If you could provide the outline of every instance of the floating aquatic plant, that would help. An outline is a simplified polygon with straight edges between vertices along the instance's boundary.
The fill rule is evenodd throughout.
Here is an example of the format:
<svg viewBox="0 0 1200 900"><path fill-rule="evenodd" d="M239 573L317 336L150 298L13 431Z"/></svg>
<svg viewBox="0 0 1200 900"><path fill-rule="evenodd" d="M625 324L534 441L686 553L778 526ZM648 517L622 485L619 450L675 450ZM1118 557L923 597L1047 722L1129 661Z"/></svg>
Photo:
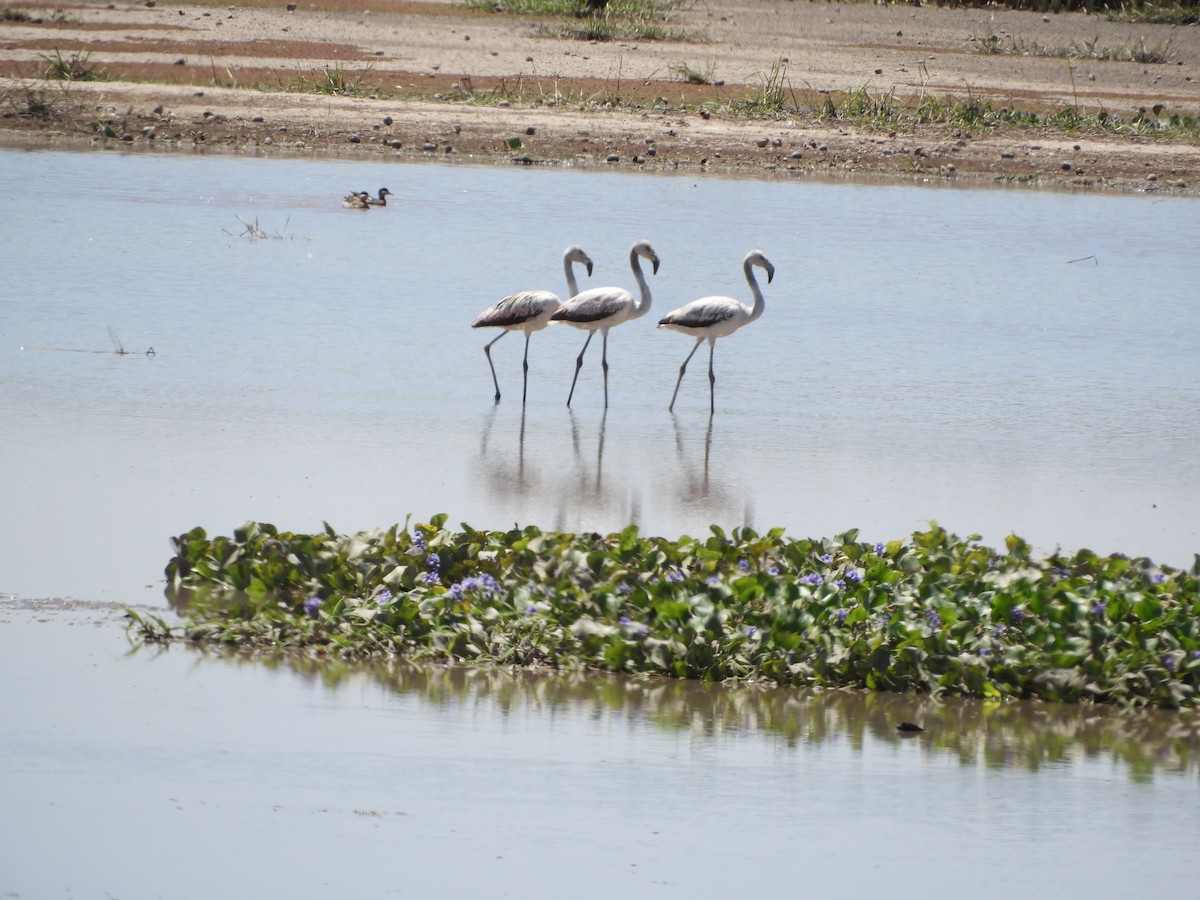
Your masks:
<svg viewBox="0 0 1200 900"><path fill-rule="evenodd" d="M505 531L447 528L441 514L429 522L351 535L285 533L268 524L247 523L228 537L209 538L199 527L172 540L175 552L166 569L169 593L183 624L134 613L132 627L144 641L180 640L249 648L281 648L344 659L395 658L605 670L711 680L732 679L817 687L844 686L992 698L1032 698L1176 707L1197 705L1200 671L1200 557L1190 571L1155 565L1149 559L1092 553L1036 555L1023 539L1010 535L1001 551L937 527L885 544L860 542L855 531L824 539L788 539L781 530L712 529L707 538L644 537L634 525L610 535L545 532L532 526Z"/></svg>

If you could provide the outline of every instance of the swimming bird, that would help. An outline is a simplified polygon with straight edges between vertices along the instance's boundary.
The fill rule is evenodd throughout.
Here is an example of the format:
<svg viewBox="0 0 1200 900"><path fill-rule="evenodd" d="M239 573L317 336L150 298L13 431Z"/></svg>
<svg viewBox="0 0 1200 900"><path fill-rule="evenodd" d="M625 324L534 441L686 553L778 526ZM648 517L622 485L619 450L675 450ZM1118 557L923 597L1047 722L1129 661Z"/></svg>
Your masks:
<svg viewBox="0 0 1200 900"><path fill-rule="evenodd" d="M365 210L370 208L369 200L371 199L367 192L354 192L345 196L343 202L343 206L347 208Z"/></svg>
<svg viewBox="0 0 1200 900"><path fill-rule="evenodd" d="M686 367L702 342L708 340L710 348L709 374L710 388L710 414L715 412L715 375L713 369L713 351L717 339L731 334L744 325L760 317L765 309L764 298L753 272L754 265L767 271L768 283L773 279L774 265L758 250L752 250L743 259L743 270L754 297L753 307L748 307L732 297L712 296L697 299L669 313L659 321L658 326L697 337L696 343L680 367L679 375L669 408L672 411Z"/></svg>
<svg viewBox="0 0 1200 900"><path fill-rule="evenodd" d="M392 194L386 187L380 187L377 197L371 197L368 192L358 192L365 197L366 203L370 206L387 206L386 197Z"/></svg>
<svg viewBox="0 0 1200 900"><path fill-rule="evenodd" d="M896 731L902 735L909 735L921 733L925 730L921 726L905 721L896 726Z"/></svg>
<svg viewBox="0 0 1200 900"><path fill-rule="evenodd" d="M504 329L501 334L487 344L484 349L492 372L495 389L495 401L499 402L501 394L490 354L491 346L510 331L519 330L525 332L525 352L523 362L524 381L522 403L526 402L529 335L548 326L552 314L563 304L559 297L550 291L536 290L518 293L508 296L478 315L472 324L472 328L487 327L498 327ZM574 245L567 248L564 254L563 262L568 288L568 299L579 293L573 269L574 264L584 265L590 276L593 269L592 261L581 247Z"/></svg>
<svg viewBox="0 0 1200 900"><path fill-rule="evenodd" d="M618 287L601 287L589 289L569 299L551 317L551 321L559 321L589 331L588 336L577 359L575 373L567 403L570 406L585 352L596 331L601 331L603 338L602 365L604 375L605 409L608 405L608 389L607 336L611 328L624 322L644 315L651 306L651 292L641 268L639 257L649 260L656 275L661 262L648 240L639 240L632 245L629 259L641 296L636 299L629 291Z"/></svg>

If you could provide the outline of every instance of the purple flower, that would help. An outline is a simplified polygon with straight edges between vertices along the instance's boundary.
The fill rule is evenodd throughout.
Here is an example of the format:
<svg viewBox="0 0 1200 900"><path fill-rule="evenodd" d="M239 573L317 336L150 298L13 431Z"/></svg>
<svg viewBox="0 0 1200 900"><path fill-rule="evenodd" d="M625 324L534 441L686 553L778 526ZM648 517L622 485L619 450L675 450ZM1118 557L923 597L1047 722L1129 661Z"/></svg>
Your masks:
<svg viewBox="0 0 1200 900"><path fill-rule="evenodd" d="M468 593L474 592L485 596L497 593L502 590L500 585L489 573L480 575L468 576L451 586L447 594L448 598L455 601L460 600Z"/></svg>
<svg viewBox="0 0 1200 900"><path fill-rule="evenodd" d="M942 625L942 621L940 616L936 610L930 609L925 611L925 616L931 629L939 629Z"/></svg>
<svg viewBox="0 0 1200 900"><path fill-rule="evenodd" d="M862 581L862 573L857 568L853 568L846 571L844 575L845 579L850 582L859 583Z"/></svg>
<svg viewBox="0 0 1200 900"><path fill-rule="evenodd" d="M821 562L827 565L833 563L833 557L831 553L822 554L818 557Z"/></svg>
<svg viewBox="0 0 1200 900"><path fill-rule="evenodd" d="M744 573L749 572L750 568L750 562L745 558L743 558L738 561L738 570Z"/></svg>
<svg viewBox="0 0 1200 900"><path fill-rule="evenodd" d="M835 579L832 583L836 586L838 590L845 590L846 586L846 582L842 579Z"/></svg>
<svg viewBox="0 0 1200 900"><path fill-rule="evenodd" d="M816 586L823 584L823 579L821 575L817 573L808 573L800 579L801 583Z"/></svg>
<svg viewBox="0 0 1200 900"><path fill-rule="evenodd" d="M780 571L778 565L772 565L768 568L767 573L772 576L778 576Z"/></svg>
<svg viewBox="0 0 1200 900"><path fill-rule="evenodd" d="M430 585L436 585L440 584L440 577L437 571L431 571L429 572L423 573L420 580L424 583Z"/></svg>
<svg viewBox="0 0 1200 900"><path fill-rule="evenodd" d="M632 623L628 616L622 615L619 619L619 624L623 626L627 626Z"/></svg>
<svg viewBox="0 0 1200 900"><path fill-rule="evenodd" d="M991 650L985 647L979 648L978 655L984 658L991 656Z"/></svg>
<svg viewBox="0 0 1200 900"><path fill-rule="evenodd" d="M617 595L625 595L630 594L631 588L627 583L622 583L617 586L616 591Z"/></svg>
<svg viewBox="0 0 1200 900"><path fill-rule="evenodd" d="M1011 621L1014 625L1019 625L1026 616L1025 612L1020 606L1012 608L1010 615Z"/></svg>
<svg viewBox="0 0 1200 900"><path fill-rule="evenodd" d="M534 614L538 612L537 606L531 604L526 608L526 613L530 615Z"/></svg>
<svg viewBox="0 0 1200 900"><path fill-rule="evenodd" d="M874 544L873 551L876 555L882 557L885 551L885 546L882 542L878 542Z"/></svg>
<svg viewBox="0 0 1200 900"><path fill-rule="evenodd" d="M1166 579L1166 575L1161 571L1152 572L1149 581L1154 584L1162 584Z"/></svg>
<svg viewBox="0 0 1200 900"><path fill-rule="evenodd" d="M716 574L712 574L706 580L706 584L714 586L720 584L720 578Z"/></svg>
<svg viewBox="0 0 1200 900"><path fill-rule="evenodd" d="M1190 653L1191 658L1196 659L1200 659L1200 650L1197 650Z"/></svg>
<svg viewBox="0 0 1200 900"><path fill-rule="evenodd" d="M426 560L426 565L429 570L436 572L440 570L440 556L436 553L430 553Z"/></svg>
<svg viewBox="0 0 1200 900"><path fill-rule="evenodd" d="M1091 608L1091 614L1098 617L1105 615L1106 605L1106 601L1099 601Z"/></svg>
<svg viewBox="0 0 1200 900"><path fill-rule="evenodd" d="M1176 660L1174 654L1170 653L1164 655L1162 662L1165 667L1168 671L1174 672L1176 665Z"/></svg>
<svg viewBox="0 0 1200 900"><path fill-rule="evenodd" d="M751 637L755 636L756 630L756 626L752 625L745 626L745 632L746 636Z"/></svg>
<svg viewBox="0 0 1200 900"><path fill-rule="evenodd" d="M684 581L684 575L680 572L673 570L667 574L667 580L672 583L678 583Z"/></svg>
<svg viewBox="0 0 1200 900"><path fill-rule="evenodd" d="M376 602L378 606L384 606L391 602L393 598L393 594L389 589L385 588L376 598Z"/></svg>
<svg viewBox="0 0 1200 900"><path fill-rule="evenodd" d="M840 625L844 624L849 613L847 608L842 607L835 610L834 614L836 622Z"/></svg>
<svg viewBox="0 0 1200 900"><path fill-rule="evenodd" d="M993 630L993 639L998 640L1002 639L1006 630L1002 624L997 624Z"/></svg>
<svg viewBox="0 0 1200 900"><path fill-rule="evenodd" d="M312 596L305 600L303 607L304 613L309 617L314 619L318 617L322 606L322 600L316 596Z"/></svg>
<svg viewBox="0 0 1200 900"><path fill-rule="evenodd" d="M425 538L422 532L416 531L413 535L412 543L417 549L422 550L426 549L427 543Z"/></svg>

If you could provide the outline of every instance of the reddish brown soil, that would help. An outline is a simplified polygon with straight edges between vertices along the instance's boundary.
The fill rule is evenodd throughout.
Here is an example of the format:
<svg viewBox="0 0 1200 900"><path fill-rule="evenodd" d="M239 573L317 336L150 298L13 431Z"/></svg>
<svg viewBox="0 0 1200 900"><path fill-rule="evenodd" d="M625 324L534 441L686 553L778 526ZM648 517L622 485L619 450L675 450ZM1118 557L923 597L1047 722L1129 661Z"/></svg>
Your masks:
<svg viewBox="0 0 1200 900"><path fill-rule="evenodd" d="M23 146L119 145L158 149L207 147L259 153L413 157L802 176L883 177L935 181L1026 183L1112 190L1200 191L1200 146L1191 141L1023 128L979 130L932 125L895 132L812 114L853 91L912 105L927 97L1041 112L1072 107L1130 117L1161 104L1161 115L1200 116L1200 29L1123 25L1090 15L761 0L700 1L669 24L687 40L587 42L546 35L556 22L474 11L452 1L335 0L287 11L283 2L254 6L124 3L57 6L14 0L6 5L42 21L0 22L0 141ZM788 99L804 114L770 119L725 111L695 112L703 101L737 102L763 90L773 72L781 76ZM1047 52L1089 46L1128 48L1140 40L1147 47L1167 47L1171 61L1162 64L1056 57ZM51 59L72 59L106 80L65 82L44 79ZM976 53L980 39L996 35L1005 47L1038 48L1028 55ZM314 92L339 81L355 89L349 97ZM706 83L691 83L687 74L707 74Z"/></svg>

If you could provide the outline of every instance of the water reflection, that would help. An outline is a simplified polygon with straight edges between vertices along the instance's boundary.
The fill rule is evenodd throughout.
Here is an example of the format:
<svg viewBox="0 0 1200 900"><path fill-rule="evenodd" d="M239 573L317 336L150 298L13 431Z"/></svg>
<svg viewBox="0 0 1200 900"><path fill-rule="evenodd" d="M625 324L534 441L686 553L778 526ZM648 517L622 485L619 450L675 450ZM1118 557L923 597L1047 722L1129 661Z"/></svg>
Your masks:
<svg viewBox="0 0 1200 900"><path fill-rule="evenodd" d="M392 692L416 697L435 705L464 709L494 707L505 713L530 708L548 716L617 717L717 742L735 736L762 735L789 749L802 745L841 744L860 752L866 744L919 743L926 755L950 756L964 766L1035 770L1097 759L1123 765L1133 781L1148 781L1157 773L1200 777L1200 713L1025 702L992 703L846 690L815 692L771 686L720 684L595 673L552 673L515 670L411 665L400 661L363 665L282 654L259 656L203 652L204 658L294 671L304 679L337 689L370 680ZM925 732L911 737L898 735L896 725L904 720L920 723Z"/></svg>
<svg viewBox="0 0 1200 900"><path fill-rule="evenodd" d="M699 522L754 526L755 513L754 493L742 480L736 432L718 429L711 415L701 422L670 416L670 427L651 434L618 420L615 429L605 409L593 425L587 414L569 410L551 415L521 411L518 420L507 420L494 406L481 418L477 458L472 468L475 479L493 504L507 510L506 518L516 521L548 521L554 529L569 531L617 530L627 524L643 525L644 512L657 521L665 515L687 523ZM649 479L643 477L648 466L655 472ZM654 508L644 510L647 495Z"/></svg>

